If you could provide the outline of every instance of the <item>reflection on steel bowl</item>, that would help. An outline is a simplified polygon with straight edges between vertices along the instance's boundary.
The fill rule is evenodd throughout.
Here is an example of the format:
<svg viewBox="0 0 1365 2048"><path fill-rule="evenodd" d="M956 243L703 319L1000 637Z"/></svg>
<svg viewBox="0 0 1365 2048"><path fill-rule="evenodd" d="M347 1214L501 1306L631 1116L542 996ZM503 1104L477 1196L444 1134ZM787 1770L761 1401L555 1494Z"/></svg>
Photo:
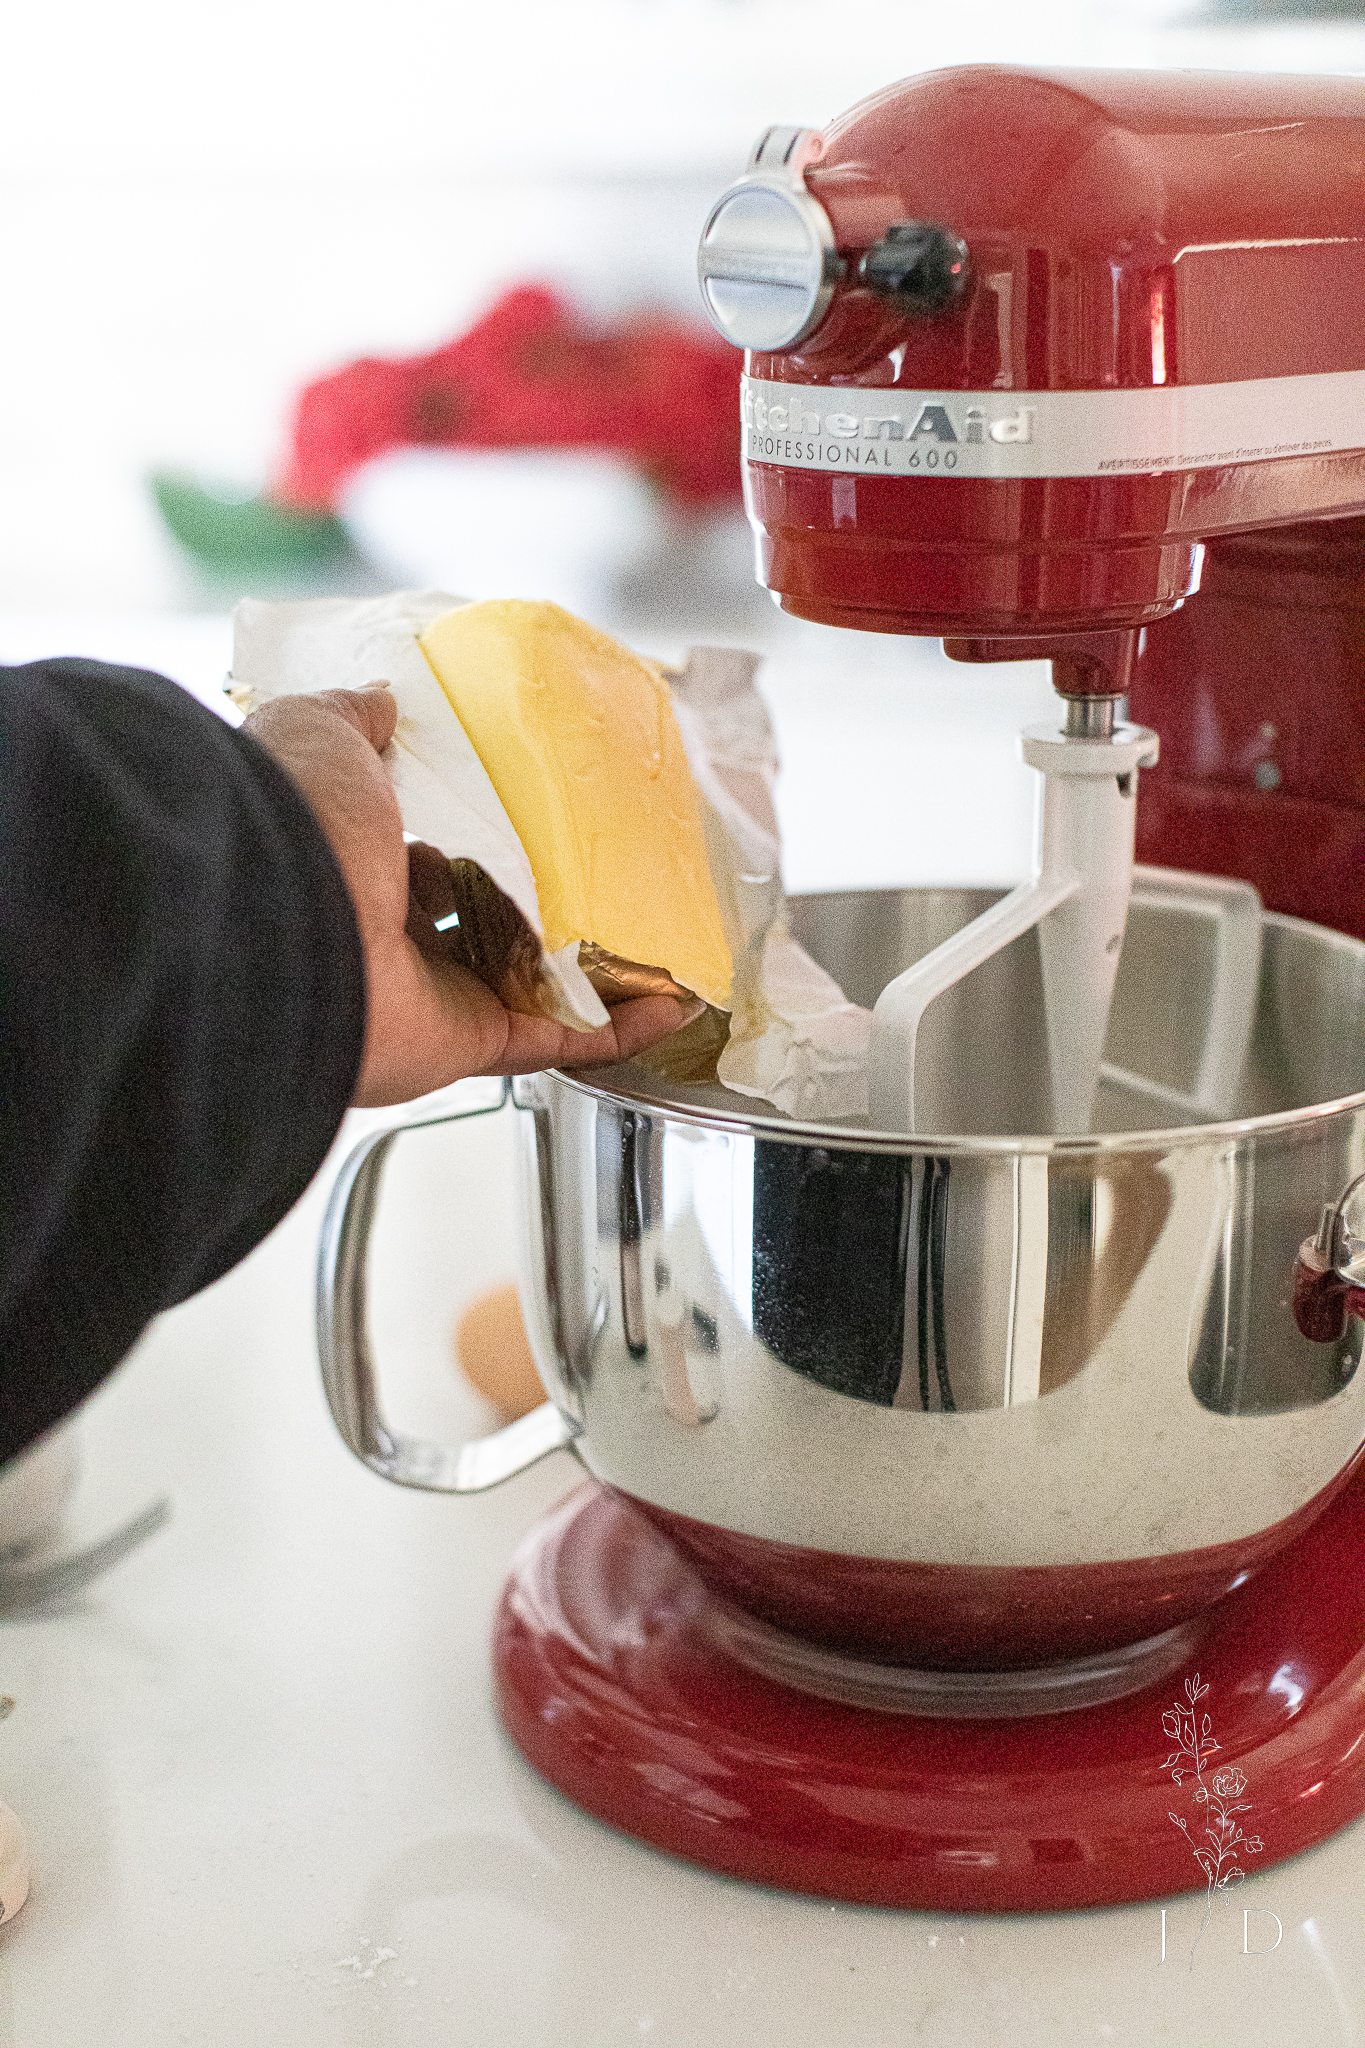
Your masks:
<svg viewBox="0 0 1365 2048"><path fill-rule="evenodd" d="M1295 1255L1365 1158L1365 944L1299 922L1266 916L1255 1028L1232 1116L1159 1130L1157 1099L1112 1090L1096 1114L1104 1135L1049 1137L1036 934L1021 939L936 1003L921 1034L919 1061L948 1112L938 1133L906 1137L847 1123L803 1126L718 1086L663 1083L644 1063L516 1083L526 1148L523 1306L538 1364L559 1415L541 1427L540 1448L568 1439L590 1473L635 1501L727 1603L833 1651L928 1669L1016 1669L1082 1656L1161 1633L1205 1608L1303 1529L1343 1481L1365 1438L1360 1320L1329 1345L1303 1338L1292 1313ZM1196 1062L1214 969L1208 924L1195 913L1134 903L1108 1044L1117 1065L1178 1091ZM986 892L930 890L815 896L793 904L796 934L857 1000L869 1003L892 975L983 909ZM322 1339L334 1409L351 1446L391 1478L464 1491L447 1455L386 1435L369 1387L361 1324L364 1232L341 1227L375 1199L369 1183L336 1204Z"/></svg>

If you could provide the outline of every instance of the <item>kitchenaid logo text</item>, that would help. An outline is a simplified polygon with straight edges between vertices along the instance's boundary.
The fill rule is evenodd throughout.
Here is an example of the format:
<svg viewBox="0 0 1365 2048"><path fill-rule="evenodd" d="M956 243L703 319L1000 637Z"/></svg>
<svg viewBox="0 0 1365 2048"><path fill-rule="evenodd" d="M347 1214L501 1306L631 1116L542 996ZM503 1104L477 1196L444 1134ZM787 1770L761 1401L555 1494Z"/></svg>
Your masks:
<svg viewBox="0 0 1365 2048"><path fill-rule="evenodd" d="M960 449L989 442L1002 446L1018 446L1033 442L1035 408L1023 405L989 412L983 404L969 401L954 404L941 398L914 400L905 412L816 410L809 403L811 387L780 386L783 396L777 399L745 380L741 393L748 452L752 457L832 467L956 468Z"/></svg>
<svg viewBox="0 0 1365 2048"><path fill-rule="evenodd" d="M751 463L839 472L852 470L938 478L1121 477L1319 456L1332 451L1365 450L1365 375L1363 370L1207 385L1089 391L975 392L910 391L896 387L798 385L746 376L741 382L744 455Z"/></svg>

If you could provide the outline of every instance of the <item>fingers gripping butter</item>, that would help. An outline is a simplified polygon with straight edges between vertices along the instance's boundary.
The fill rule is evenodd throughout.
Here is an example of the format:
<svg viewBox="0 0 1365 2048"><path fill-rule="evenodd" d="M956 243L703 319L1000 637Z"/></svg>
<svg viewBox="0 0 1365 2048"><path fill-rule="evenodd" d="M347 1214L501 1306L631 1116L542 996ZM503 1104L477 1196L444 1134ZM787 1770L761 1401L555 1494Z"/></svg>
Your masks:
<svg viewBox="0 0 1365 2048"><path fill-rule="evenodd" d="M445 857L414 862L414 893L427 916L440 921L453 957L477 973L511 1010L546 1015L586 1031L607 1021L608 1004L641 993L696 992L709 1010L649 1055L660 1074L682 1083L720 1083L804 1119L857 1115L865 1108L868 1013L851 1004L787 933L774 802L777 755L763 702L752 684L756 658L732 650L694 649L684 670L670 676L553 605L500 600L469 606L442 592L404 592L380 599L237 606L231 695L244 710L280 695L388 681L400 716L385 758L406 831ZM434 871L440 905L422 895Z"/></svg>
<svg viewBox="0 0 1365 2048"><path fill-rule="evenodd" d="M697 794L667 686L656 669L605 635L553 604L497 599L451 610L420 633L419 644L492 783L531 865L547 952L578 945L580 964L605 1000L670 985L728 1009L733 967L708 859Z"/></svg>

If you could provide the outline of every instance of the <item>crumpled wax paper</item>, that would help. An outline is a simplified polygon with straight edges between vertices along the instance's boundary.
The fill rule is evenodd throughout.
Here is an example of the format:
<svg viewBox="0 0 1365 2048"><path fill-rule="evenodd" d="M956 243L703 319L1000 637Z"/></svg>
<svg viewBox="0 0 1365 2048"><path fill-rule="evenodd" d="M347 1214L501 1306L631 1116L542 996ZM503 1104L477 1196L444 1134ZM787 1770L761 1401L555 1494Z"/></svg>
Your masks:
<svg viewBox="0 0 1365 2048"><path fill-rule="evenodd" d="M667 672L690 766L702 797L707 850L735 969L729 1036L716 1064L717 1079L738 1092L770 1101L785 1113L805 1121L865 1114L871 1013L847 1001L838 985L789 934L781 875L781 843L774 798L779 762L769 714L753 680L760 658L741 650L694 647L682 672Z"/></svg>
<svg viewBox="0 0 1365 2048"><path fill-rule="evenodd" d="M779 762L767 709L753 682L759 658L739 650L696 648L681 671L664 670L702 808L707 850L735 972L730 1024L715 1011L655 1050L657 1071L692 1080L713 1073L726 1086L808 1121L865 1112L870 1013L852 1004L788 932L781 876L781 845L773 796ZM282 695L388 681L398 706L398 728L384 755L407 833L440 849L460 869L482 870L540 941L544 933L530 863L485 770L417 642L428 624L466 601L439 591L418 591L371 600L329 599L280 604L246 599L236 609L231 694L244 711ZM593 1029L609 1018L572 945L555 954L533 953L531 1006L581 1029Z"/></svg>

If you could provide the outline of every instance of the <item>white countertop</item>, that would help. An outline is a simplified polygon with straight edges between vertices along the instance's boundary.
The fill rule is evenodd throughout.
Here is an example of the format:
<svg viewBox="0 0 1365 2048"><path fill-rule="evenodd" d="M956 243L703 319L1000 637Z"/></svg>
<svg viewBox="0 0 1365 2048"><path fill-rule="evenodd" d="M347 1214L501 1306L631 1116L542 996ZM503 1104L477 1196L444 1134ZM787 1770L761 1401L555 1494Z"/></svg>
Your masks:
<svg viewBox="0 0 1365 2048"><path fill-rule="evenodd" d="M498 1728L489 1702L488 1631L511 1551L537 1514L577 1477L560 1458L491 1495L463 1502L400 1493L352 1462L327 1419L312 1353L310 1276L321 1186L255 1255L213 1289L162 1320L83 1419L88 1480L78 1517L93 1528L163 1489L173 1497L172 1524L64 1612L0 1624L0 1682L19 1702L0 1735L0 1790L29 1825L36 1868L31 1902L0 1937L0 2041L7 2048L142 2048L181 2043L282 2048L461 2043L463 2048L702 2048L1038 2047L1099 2042L1283 2048L1355 2044L1365 2032L1365 1829L1358 1825L1296 1862L1257 1875L1222 1905L1189 1966L1202 1900L1170 1902L1164 1967L1159 1906L1021 1919L894 1913L781 1896L671 1862L581 1814L533 1776ZM375 1338L405 1420L480 1428L479 1404L455 1393L446 1337L458 1300L509 1271L510 1135L504 1118L404 1141L381 1214Z"/></svg>
<svg viewBox="0 0 1365 2048"><path fill-rule="evenodd" d="M0 1935L0 2048L170 2048L182 2043L228 2048L625 2048L1044 2048L1108 2042L1181 2048L1343 2048L1365 2041L1365 1830L1359 1823L1314 1852L1258 1875L1221 1903L1190 1964L1202 1899L1168 1902L1164 1965L1160 1906L1023 1918L965 1918L837 1906L760 1890L672 1862L584 1816L536 1778L499 1730L490 1705L488 1634L495 1600L516 1541L577 1474L563 1457L478 1500L442 1500L387 1488L348 1457L326 1417L311 1341L312 1252L332 1159L293 1216L232 1275L161 1321L81 1418L86 1473L72 1534L95 1534L162 1491L174 1502L170 1526L62 1611L0 1621L0 1685L19 1705L0 1733L0 1791L29 1827L36 1873L29 1905ZM448 1333L459 1303L512 1271L510 1115L408 1139L394 1157L376 1241L375 1340L396 1420L472 1433L489 1418L455 1382Z"/></svg>

